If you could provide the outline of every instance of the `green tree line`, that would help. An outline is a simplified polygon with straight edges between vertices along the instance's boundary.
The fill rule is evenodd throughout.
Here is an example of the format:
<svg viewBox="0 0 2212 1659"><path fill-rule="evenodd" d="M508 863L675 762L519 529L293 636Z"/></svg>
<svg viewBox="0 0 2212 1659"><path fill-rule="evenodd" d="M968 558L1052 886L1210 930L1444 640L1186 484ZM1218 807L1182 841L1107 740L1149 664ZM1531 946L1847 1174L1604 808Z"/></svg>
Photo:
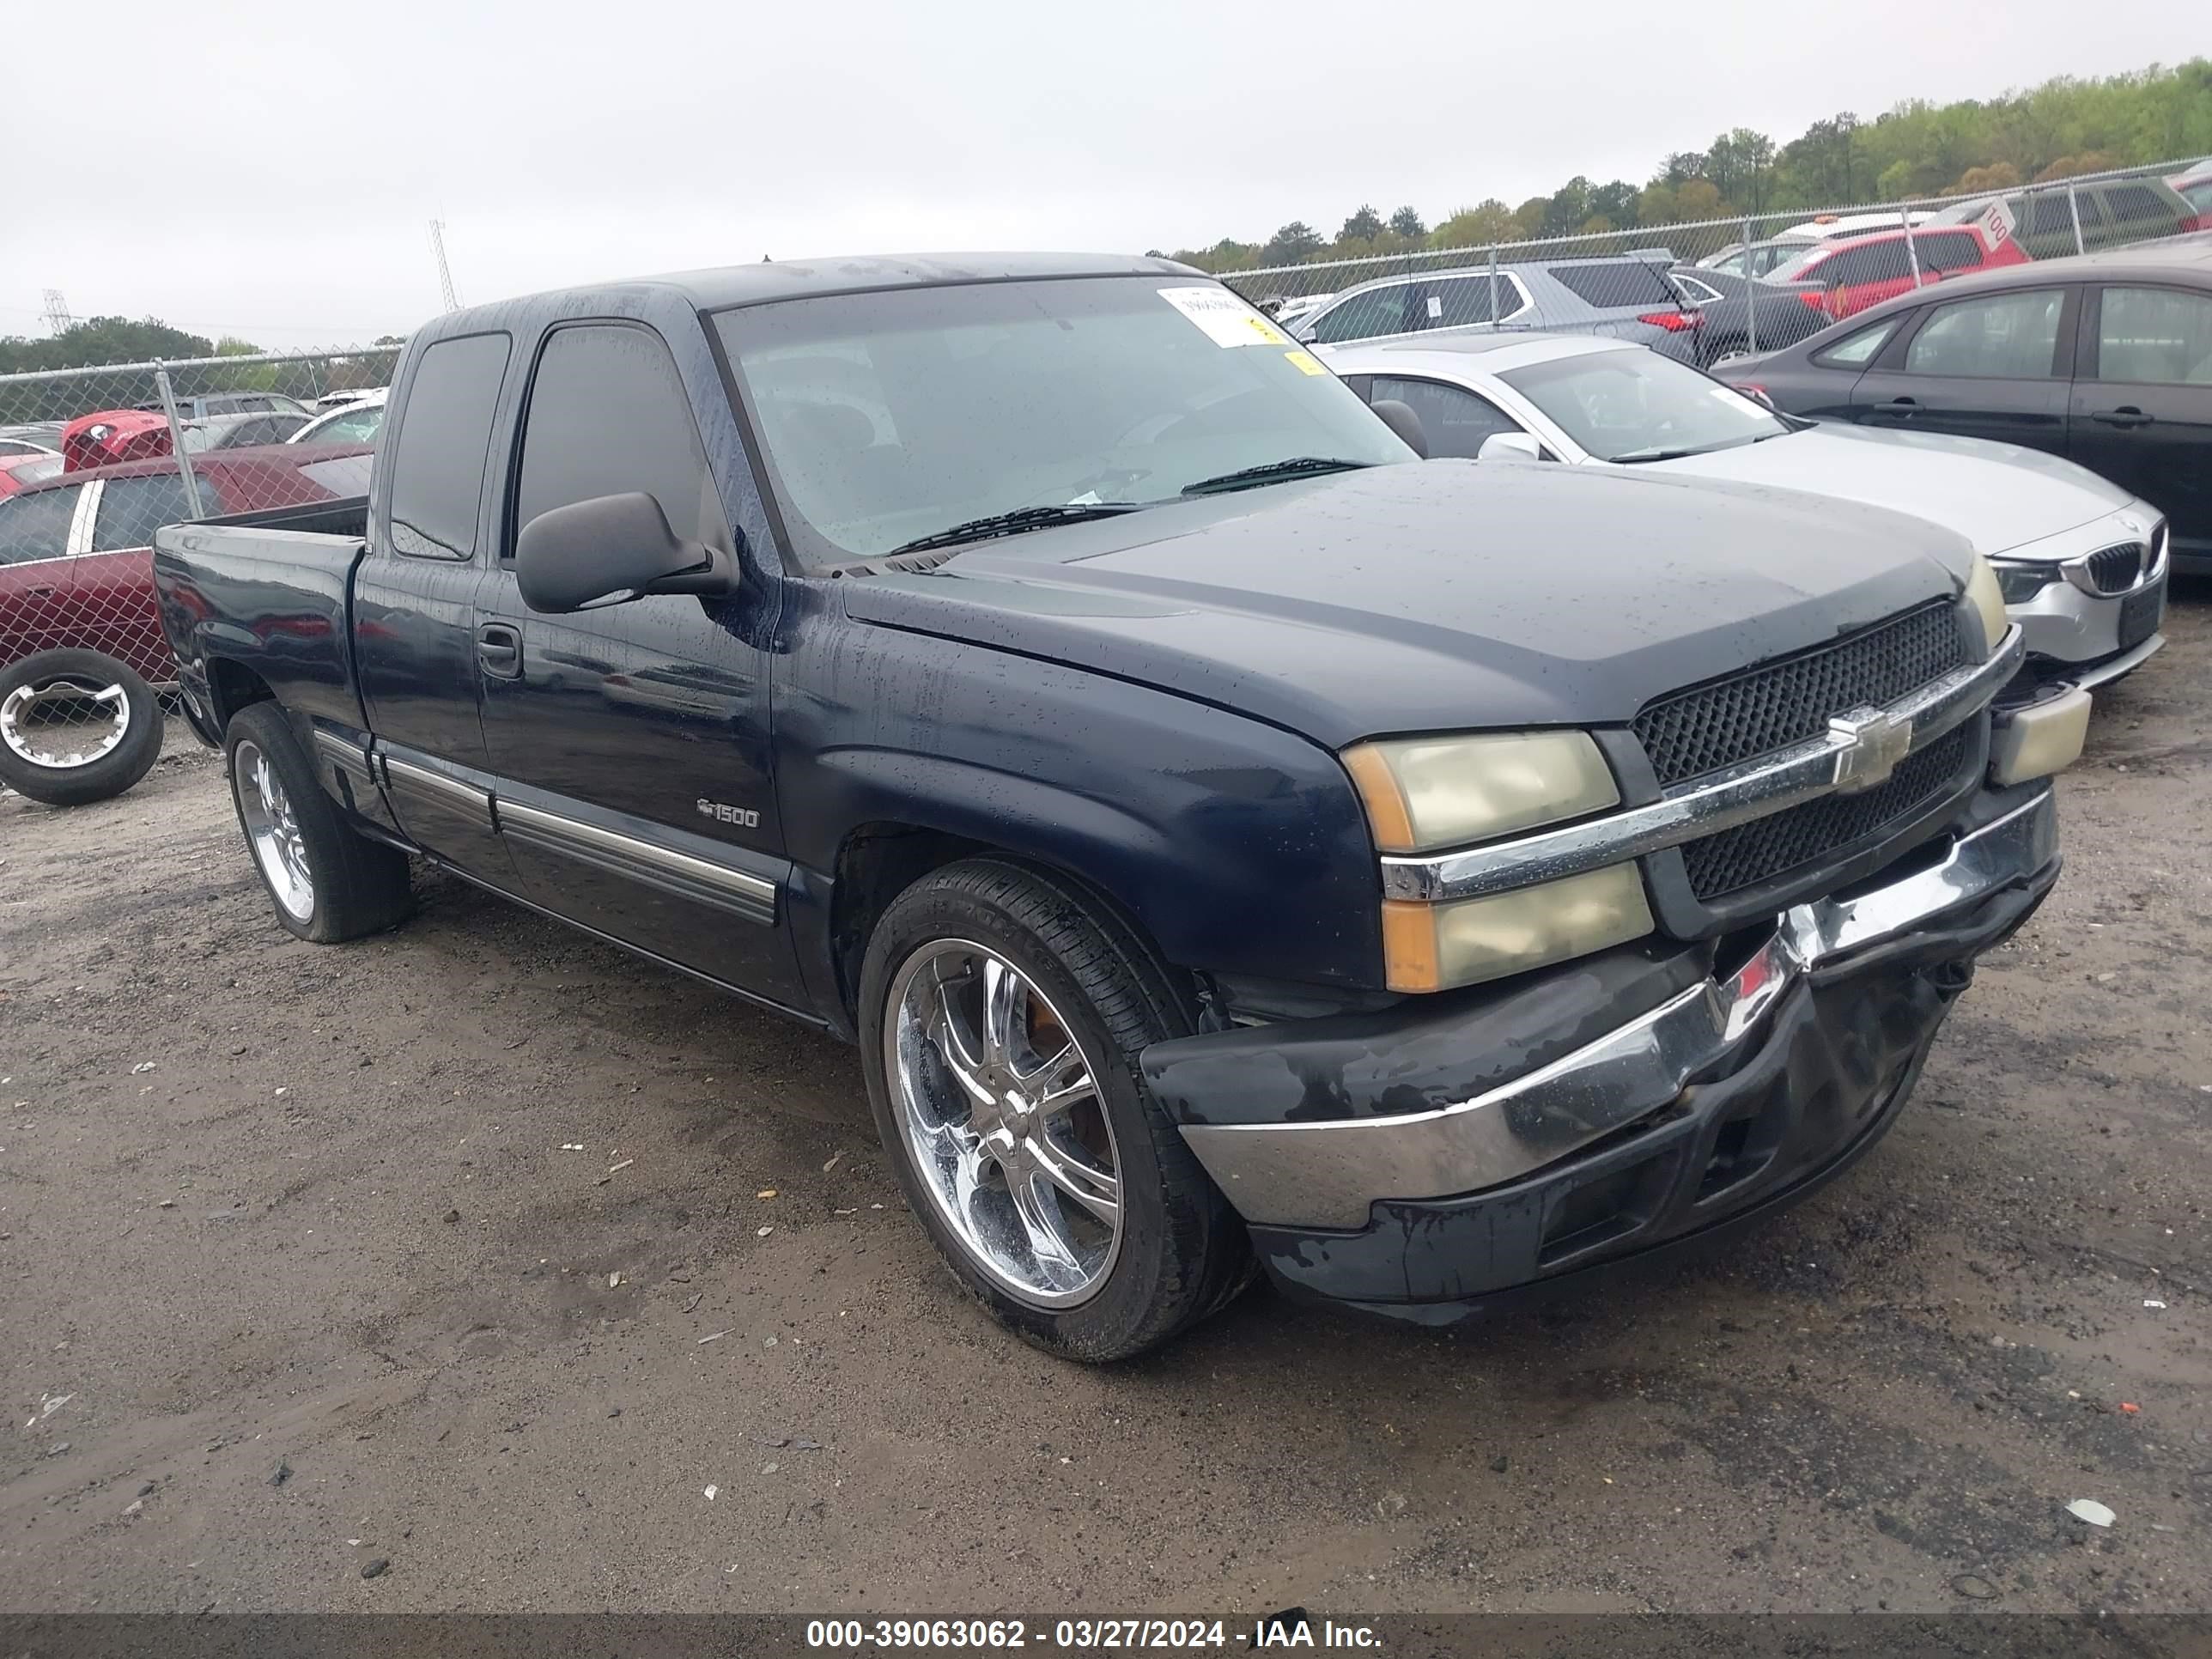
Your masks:
<svg viewBox="0 0 2212 1659"><path fill-rule="evenodd" d="M1717 136L1705 149L1669 154L1643 185L1574 177L1555 191L1510 206L1495 197L1459 208L1432 226L1410 204L1385 216L1366 204L1345 219L1333 240L1297 220L1257 243L1225 237L1208 248L1177 250L1171 257L1214 272L1657 227L1733 216L1976 193L2212 153L2212 60L2198 58L2179 65L2093 79L2063 76L1988 100L1905 101L1869 121L1848 111L1814 123L1788 143L1741 126Z"/></svg>

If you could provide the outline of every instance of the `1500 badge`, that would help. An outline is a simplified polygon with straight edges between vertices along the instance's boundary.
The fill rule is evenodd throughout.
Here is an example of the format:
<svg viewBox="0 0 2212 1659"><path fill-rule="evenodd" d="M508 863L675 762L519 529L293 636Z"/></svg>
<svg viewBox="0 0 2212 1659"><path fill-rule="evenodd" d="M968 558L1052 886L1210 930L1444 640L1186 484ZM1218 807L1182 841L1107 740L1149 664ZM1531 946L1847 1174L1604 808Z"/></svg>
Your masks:
<svg viewBox="0 0 2212 1659"><path fill-rule="evenodd" d="M703 816L742 828L757 829L759 824L759 813L757 810L738 807L700 798L696 803L697 810Z"/></svg>

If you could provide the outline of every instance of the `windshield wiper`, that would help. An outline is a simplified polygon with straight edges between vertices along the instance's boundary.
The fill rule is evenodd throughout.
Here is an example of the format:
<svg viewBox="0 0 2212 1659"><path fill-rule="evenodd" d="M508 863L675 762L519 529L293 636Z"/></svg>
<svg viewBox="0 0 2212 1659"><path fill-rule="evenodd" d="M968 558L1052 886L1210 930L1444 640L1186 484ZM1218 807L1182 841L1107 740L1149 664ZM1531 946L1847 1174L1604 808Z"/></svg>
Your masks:
<svg viewBox="0 0 2212 1659"><path fill-rule="evenodd" d="M1139 510L1143 503L1091 502L1073 504L1035 506L966 521L909 541L890 550L893 556L1022 533L1032 530L1113 516Z"/></svg>
<svg viewBox="0 0 2212 1659"><path fill-rule="evenodd" d="M1709 447L1698 447L1670 448L1655 448L1629 452L1610 458L1614 464L1636 464L1668 461L1704 453Z"/></svg>
<svg viewBox="0 0 2212 1659"><path fill-rule="evenodd" d="M1302 476L1364 468L1373 463L1322 457L1297 457L1240 469L1194 483L1180 491L1185 497L1224 492Z"/></svg>

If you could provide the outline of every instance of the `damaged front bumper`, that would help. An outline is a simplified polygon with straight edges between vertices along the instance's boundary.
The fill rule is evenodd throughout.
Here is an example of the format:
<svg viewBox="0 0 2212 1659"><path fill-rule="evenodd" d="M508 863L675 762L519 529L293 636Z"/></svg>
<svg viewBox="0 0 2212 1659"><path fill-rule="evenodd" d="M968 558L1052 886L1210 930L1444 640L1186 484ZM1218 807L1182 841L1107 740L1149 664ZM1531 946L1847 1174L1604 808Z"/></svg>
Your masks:
<svg viewBox="0 0 2212 1659"><path fill-rule="evenodd" d="M1264 1264L1285 1287L1432 1319L1496 1293L1680 1237L1808 1191L1874 1143L1901 1103L1975 957L2007 938L2038 906L2058 875L2055 804L2047 783L1984 795L1961 830L1857 888L1788 910L1765 939L1739 944L1717 966L1713 945L1621 951L1489 994L1422 1000L1386 1011L1216 1033L1154 1045L1141 1056L1146 1077L1208 1171L1247 1220Z"/></svg>

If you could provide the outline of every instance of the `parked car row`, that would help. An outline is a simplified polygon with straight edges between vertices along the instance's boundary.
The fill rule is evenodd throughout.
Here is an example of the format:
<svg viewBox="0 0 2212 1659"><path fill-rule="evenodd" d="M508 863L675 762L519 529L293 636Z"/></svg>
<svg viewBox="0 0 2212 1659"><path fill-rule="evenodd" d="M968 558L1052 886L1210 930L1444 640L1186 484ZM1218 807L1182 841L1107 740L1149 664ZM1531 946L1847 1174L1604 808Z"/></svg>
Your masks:
<svg viewBox="0 0 2212 1659"><path fill-rule="evenodd" d="M2212 169L2201 179L2128 179L1970 198L1944 209L1822 216L1750 244L1735 244L1691 265L1674 261L1663 247L1594 258L1508 262L1380 277L1334 295L1269 301L1268 310L1298 338L1322 348L1462 329L1547 328L1639 340L1682 361L1708 365L1735 353L1784 346L1898 295L1976 271L2074 254L2078 240L2091 251L2212 228L2180 184L2212 194Z"/></svg>
<svg viewBox="0 0 2212 1659"><path fill-rule="evenodd" d="M1960 284L1907 293L1790 347L1721 365L1723 378L1793 414L1866 426L1992 439L2069 459L2160 508L2169 519L2172 559L2177 570L2212 573L2212 241L2193 240L2010 266Z"/></svg>

